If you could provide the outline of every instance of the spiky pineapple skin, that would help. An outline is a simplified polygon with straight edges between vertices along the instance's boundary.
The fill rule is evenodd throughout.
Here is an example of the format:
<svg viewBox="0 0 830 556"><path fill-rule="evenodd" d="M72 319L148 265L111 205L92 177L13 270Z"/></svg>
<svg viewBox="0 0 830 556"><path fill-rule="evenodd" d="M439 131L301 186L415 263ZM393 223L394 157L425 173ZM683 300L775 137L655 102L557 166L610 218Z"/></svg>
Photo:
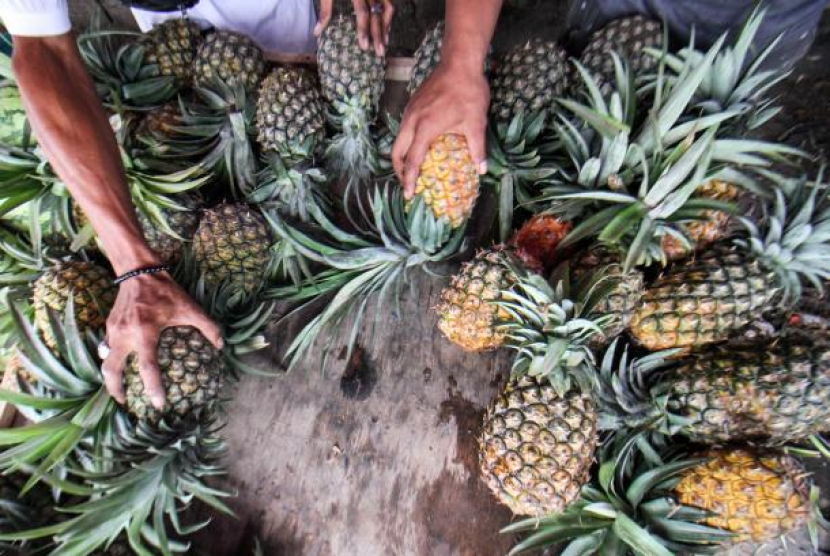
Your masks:
<svg viewBox="0 0 830 556"><path fill-rule="evenodd" d="M160 139L174 137L177 135L176 126L181 126L181 112L178 102L170 102L147 112L141 120L136 134L140 136Z"/></svg>
<svg viewBox="0 0 830 556"><path fill-rule="evenodd" d="M570 73L565 50L555 42L533 39L505 54L494 73L491 85L491 93L492 97L490 111L497 121L506 122L521 112L532 113L553 108L557 97L561 96L570 86Z"/></svg>
<svg viewBox="0 0 830 556"><path fill-rule="evenodd" d="M463 264L459 272L452 277L450 284L441 292L441 300L436 308L439 319L438 328L450 341L468 351L477 352L495 349L504 343L504 334L495 326L501 312L495 303L501 298L501 291L509 287L515 280L509 269L504 263L504 248L497 247L479 252L471 261Z"/></svg>
<svg viewBox="0 0 830 556"><path fill-rule="evenodd" d="M629 62L633 75L641 75L655 68L657 60L644 52L645 48L650 47L658 49L662 47L663 39L662 25L641 15L636 15L615 20L593 33L580 57L580 62L597 81L603 91L607 93L611 91L615 73L613 58L610 52L615 52Z"/></svg>
<svg viewBox="0 0 830 556"><path fill-rule="evenodd" d="M150 62L157 63L160 74L173 76L184 82L189 82L192 77L194 59L201 42L201 30L194 21L183 18L179 18L166 21L154 27L149 33L150 42L149 57Z"/></svg>
<svg viewBox="0 0 830 556"><path fill-rule="evenodd" d="M558 395L551 385L529 375L519 378L513 377L487 410L479 443L480 466L483 479L495 496L516 515L539 516L561 512L579 498L582 486L588 481L597 443L597 415L592 396L573 388L563 396Z"/></svg>
<svg viewBox="0 0 830 556"><path fill-rule="evenodd" d="M147 216L140 212L138 214L138 220L145 239L152 250L157 253L164 263L170 265L176 264L182 259L185 248L185 244L191 241L199 225L199 216L198 209L202 202L199 196L192 194L183 194L176 197L175 201L183 206L185 210L160 209L170 228L178 237L172 236L152 222Z"/></svg>
<svg viewBox="0 0 830 556"><path fill-rule="evenodd" d="M690 241L694 250L700 250L723 238L727 235L731 216L728 212L717 210L707 210L702 214L703 218L683 225L683 230ZM738 186L721 180L709 180L698 188L696 195L703 198L726 202L734 202L739 198L740 190ZM676 261L687 256L691 253L680 241L669 235L665 235L662 240L662 249L668 261Z"/></svg>
<svg viewBox="0 0 830 556"><path fill-rule="evenodd" d="M467 221L471 215L478 197L480 185L476 166L470 154L465 137L461 135L449 133L438 136L431 144L425 158L420 167L416 185L415 194L423 199L436 218L448 220L452 228L458 228Z"/></svg>
<svg viewBox="0 0 830 556"><path fill-rule="evenodd" d="M265 62L262 50L249 38L241 34L228 31L215 31L205 37L197 52L194 64L194 75L197 84L206 84L212 79L218 79L230 86L240 82L248 91L255 91L260 82L265 70Z"/></svg>
<svg viewBox="0 0 830 556"><path fill-rule="evenodd" d="M422 84L431 74L441 61L441 50L443 42L444 32L444 22L440 21L435 26L428 30L423 40L414 54L413 66L411 75L407 87L407 91L411 94L418 90Z"/></svg>
<svg viewBox="0 0 830 556"><path fill-rule="evenodd" d="M781 291L773 272L766 271L758 260L733 245L719 242L693 259L684 261L672 267L647 289L630 322L630 333L641 345L652 351L673 348L689 348L726 340L733 333L740 330L770 307Z"/></svg>
<svg viewBox="0 0 830 556"><path fill-rule="evenodd" d="M668 409L688 420L683 432L693 440L708 443L724 443L740 440L750 440L771 445L778 445L830 430L830 407L826 404L830 396L830 343L819 334L808 337L787 334L770 345L749 347L728 345L713 347L696 354L669 375L673 383L669 394Z"/></svg>
<svg viewBox="0 0 830 556"><path fill-rule="evenodd" d="M35 326L42 335L47 346L54 350L58 347L53 333L49 315L52 310L61 319L71 295L74 302L75 318L81 332L102 328L105 324L107 316L115 301L116 290L113 284L113 276L110 271L94 263L85 261L66 261L57 263L48 269L35 281L33 295Z"/></svg>
<svg viewBox="0 0 830 556"><path fill-rule="evenodd" d="M272 241L270 229L263 216L247 205L241 204L224 204L204 211L194 238L192 248L195 262L206 282L215 285L225 283L246 293L252 293L260 287L269 261L269 252Z"/></svg>
<svg viewBox="0 0 830 556"><path fill-rule="evenodd" d="M644 293L644 277L641 271L635 269L624 273L622 262L619 254L607 248L600 246L595 246L578 255L572 260L570 268L574 281L590 280L596 273L602 273L603 280L613 280L615 283L605 296L597 299L591 311L594 316L610 315L614 317L608 324L603 327L605 338L614 338L623 332L629 325ZM597 338L595 342L602 343L602 338Z"/></svg>
<svg viewBox="0 0 830 556"><path fill-rule="evenodd" d="M258 134L258 141L263 150L280 151L287 142L303 143L311 138L320 144L325 135L325 110L314 75L303 69L291 67L280 67L274 69L262 82L257 102L256 123Z"/></svg>
<svg viewBox="0 0 830 556"><path fill-rule="evenodd" d="M805 470L794 457L778 452L757 452L744 449L722 450L713 450L705 454L710 460L686 472L673 490L681 504L708 510L716 514L704 520L707 525L725 529L736 534L736 541L764 542L781 536L804 524L810 516L809 483Z"/></svg>
<svg viewBox="0 0 830 556"><path fill-rule="evenodd" d="M323 32L318 45L318 68L323 96L330 103L355 99L373 115L376 111L384 88L385 58L377 57L371 49L365 51L361 49L357 41L357 32L353 17L339 16L331 21Z"/></svg>
<svg viewBox="0 0 830 556"><path fill-rule="evenodd" d="M139 420L156 423L163 419L169 423L179 421L217 403L224 387L224 365L221 353L196 328L188 326L164 328L159 338L157 350L158 364L166 399L166 406L162 411L155 408L145 390L145 386L139 371L139 362L131 358L124 372L127 411Z"/></svg>

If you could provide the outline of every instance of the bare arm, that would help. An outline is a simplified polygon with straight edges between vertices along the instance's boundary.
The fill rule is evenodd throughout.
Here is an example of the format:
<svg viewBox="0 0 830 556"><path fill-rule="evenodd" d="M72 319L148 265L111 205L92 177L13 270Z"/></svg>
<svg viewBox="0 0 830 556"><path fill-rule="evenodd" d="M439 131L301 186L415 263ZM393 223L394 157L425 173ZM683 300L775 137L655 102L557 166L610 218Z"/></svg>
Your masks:
<svg viewBox="0 0 830 556"><path fill-rule="evenodd" d="M50 162L90 220L117 275L141 267L160 265L161 261L144 240L130 196L117 144L105 113L71 34L48 37L14 37L13 68L33 131ZM122 376L123 367L129 353L138 353L141 375L155 405L161 407L165 402L155 355L158 336L163 328L176 325L191 325L197 327L215 344L221 344L220 332L204 313L175 283L169 275L164 273L139 277L127 281L121 287L107 322L107 340L112 351L103 366L107 389L121 403L124 399Z"/></svg>
<svg viewBox="0 0 830 556"><path fill-rule="evenodd" d="M119 153L106 115L78 52L73 35L67 34L53 37L14 37L13 68L34 133L50 162L69 189L73 197L85 212L99 237L116 273L120 274L138 267L161 264L158 257L144 241L126 183Z"/></svg>
<svg viewBox="0 0 830 556"><path fill-rule="evenodd" d="M406 196L412 197L420 165L432 141L442 133L453 132L465 135L473 159L479 166L479 173L486 173L485 134L489 101L489 87L483 72L484 64L502 4L502 0L446 0L445 33L440 64L414 95L405 110L399 134L394 146L392 155L394 168L403 185Z"/></svg>

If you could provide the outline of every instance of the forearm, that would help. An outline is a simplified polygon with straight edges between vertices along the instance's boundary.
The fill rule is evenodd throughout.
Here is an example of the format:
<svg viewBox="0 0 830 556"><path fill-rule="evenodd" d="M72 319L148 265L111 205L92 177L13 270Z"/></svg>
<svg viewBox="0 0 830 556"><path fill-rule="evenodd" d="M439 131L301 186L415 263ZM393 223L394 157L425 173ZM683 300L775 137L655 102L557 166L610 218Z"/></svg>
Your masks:
<svg viewBox="0 0 830 556"><path fill-rule="evenodd" d="M447 0L445 11L445 35L442 50L442 63L461 69L482 71L494 32L501 8L502 0Z"/></svg>
<svg viewBox="0 0 830 556"><path fill-rule="evenodd" d="M32 128L49 161L89 219L117 273L122 273L137 267L158 264L158 257L147 245L141 232L127 185L118 148L107 118L71 34L52 37L14 37L13 67Z"/></svg>

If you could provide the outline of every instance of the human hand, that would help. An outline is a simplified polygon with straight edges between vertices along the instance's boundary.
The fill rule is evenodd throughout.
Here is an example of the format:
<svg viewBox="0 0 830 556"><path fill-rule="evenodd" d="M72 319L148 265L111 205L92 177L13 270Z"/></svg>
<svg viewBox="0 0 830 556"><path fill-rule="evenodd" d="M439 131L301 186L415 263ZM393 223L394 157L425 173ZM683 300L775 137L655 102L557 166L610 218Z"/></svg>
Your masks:
<svg viewBox="0 0 830 556"><path fill-rule="evenodd" d="M163 388L157 358L157 347L159 335L163 329L173 326L192 326L198 329L212 344L221 349L223 341L219 328L171 277L165 273L144 275L122 282L113 308L107 320L106 342L110 350L102 365L106 387L111 396L120 403L124 403L123 371L128 357L135 352L137 356L140 375L153 404L158 409L162 409L166 402L165 392Z"/></svg>
<svg viewBox="0 0 830 556"><path fill-rule="evenodd" d="M352 0L357 25L358 43L361 49L366 50L370 48L370 34L372 46L377 56L384 56L389 40L389 33L395 9L392 0ZM319 20L314 30L315 37L319 37L331 19L333 0L321 0L320 7Z"/></svg>
<svg viewBox="0 0 830 556"><path fill-rule="evenodd" d="M404 112L399 132L392 149L392 160L394 169L403 186L405 198L410 199L414 195L419 169L432 142L439 135L450 132L465 135L472 159L477 164L478 174L484 174L487 170L485 137L490 96L488 84L480 65L472 70L467 67L455 67L451 64L442 62L424 82L410 100Z"/></svg>

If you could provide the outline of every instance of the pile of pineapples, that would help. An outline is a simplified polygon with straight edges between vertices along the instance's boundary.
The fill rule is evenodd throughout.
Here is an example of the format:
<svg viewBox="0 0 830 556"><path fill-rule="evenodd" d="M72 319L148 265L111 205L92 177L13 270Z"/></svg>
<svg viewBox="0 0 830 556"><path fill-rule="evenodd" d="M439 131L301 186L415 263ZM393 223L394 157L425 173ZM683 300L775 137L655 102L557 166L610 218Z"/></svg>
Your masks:
<svg viewBox="0 0 830 556"><path fill-rule="evenodd" d="M479 438L480 476L499 501L524 520L506 527L504 532L525 534L510 554L530 552L567 542L567 554L652 554L711 553L741 541L763 542L781 537L807 524L815 540L815 525L825 523L816 506L817 492L797 455L827 454L821 433L830 429L830 371L826 320L800 299L815 296L830 277L830 201L823 177L793 178L804 155L791 147L754 139L753 133L777 112L768 90L784 76L762 66L770 50L754 51L753 40L764 13L756 10L733 40L720 39L705 53L690 46L671 53L661 25L638 16L614 21L593 35L579 58L573 59L557 44L532 40L499 58L491 83L490 173L483 179L500 199L492 228L500 242L481 250L451 278L436 308L439 329L451 343L474 352L506 347L516 351L509 378L486 412Z"/></svg>
<svg viewBox="0 0 830 556"><path fill-rule="evenodd" d="M487 412L480 439L481 476L494 494L516 514L531 517L506 529L528 532L515 553L569 540L569 553L703 553L740 540L767 540L819 519L809 477L792 453L830 452L818 435L830 426L830 378L825 321L798 308L799 300L830 278L830 206L822 179L792 179L803 152L751 137L777 111L768 90L784 76L761 65L768 53L751 47L763 13L758 11L731 42L721 39L705 53L691 46L671 53L661 24L638 17L621 19L598 31L576 59L555 42L532 40L488 62L492 92L488 174L479 177L463 136L447 132L434 140L421 166L414 199L404 200L389 160L398 124L378 115L386 61L359 49L351 17L332 20L319 42L318 71L270 64L250 38L226 31L204 31L185 18L164 23L146 35L97 28L79 37L79 47L110 118L141 227L149 244L174 268L174 276L225 330L226 347L218 351L193 327L171 327L161 333L157 353L168 403L159 411L150 403L134 360L124 375L127 402L119 407L105 392L96 349L117 291L95 230L44 157L29 129L11 73L0 89L0 355L16 391L0 391L0 399L16 406L25 425L1 431L0 540L12 548L58 554L187 553L186 537L201 526L186 522L193 501L231 513L213 479L223 473L222 409L240 373L261 373L242 357L261 348L277 304L319 311L286 349L287 369L326 348L319 336L350 320L352 344L372 301L379 308L395 307L411 274L468 256L436 306L439 332L464 349L476 351L507 347L517 352L508 382ZM415 92L439 62L444 28L430 30L418 51L409 91ZM493 244L476 252L466 225L475 218L491 228ZM476 204L486 194L497 202Z"/></svg>

